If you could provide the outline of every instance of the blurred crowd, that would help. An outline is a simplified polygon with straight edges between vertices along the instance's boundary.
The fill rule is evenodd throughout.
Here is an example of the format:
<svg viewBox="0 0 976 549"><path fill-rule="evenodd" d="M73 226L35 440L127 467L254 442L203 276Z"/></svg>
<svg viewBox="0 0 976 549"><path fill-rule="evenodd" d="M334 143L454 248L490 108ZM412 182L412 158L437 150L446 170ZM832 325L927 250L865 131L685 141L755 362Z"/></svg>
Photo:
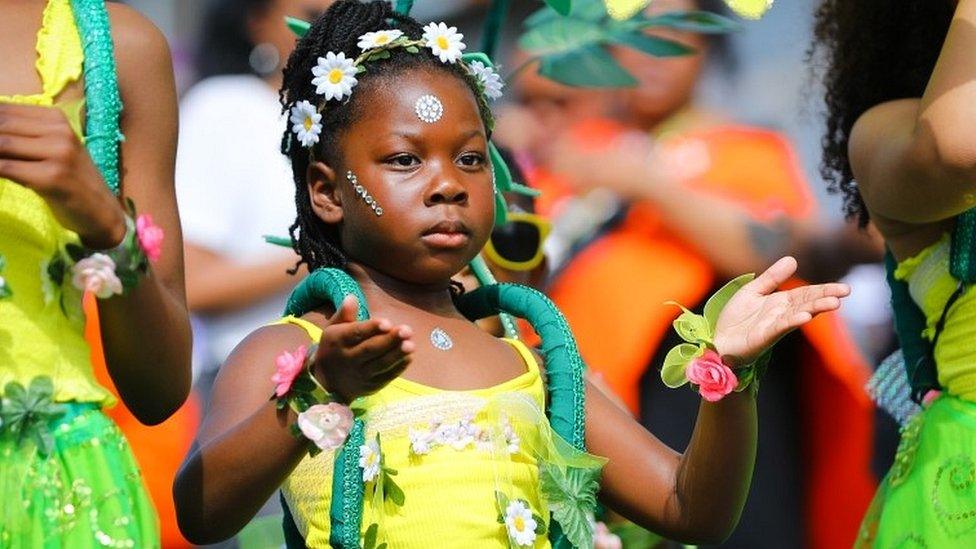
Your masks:
<svg viewBox="0 0 976 549"><path fill-rule="evenodd" d="M514 73L497 114L495 141L506 149L519 181L543 192L535 201L512 197L513 209L525 213L528 261L507 262L485 254L496 278L534 285L548 294L566 314L593 377L668 445L683 449L691 433L698 399L690 392L664 390L656 374L664 353L674 344L669 327L677 311L663 303L672 298L694 309L727 280L741 273L760 271L781 255L795 255L805 282L848 279L855 291L843 314L820 318L777 349L777 366L763 382L777 388L760 393L760 441L754 487L740 526L725 547L833 546L855 529L876 482L870 466L882 471L893 452L894 429L877 416L863 389L874 363L894 345L881 267L882 243L870 227L863 231L840 221L818 175L817 104L804 58L813 2L783 2L766 19L733 36L670 32L666 37L697 49L698 55L656 59L629 49L614 51L617 60L639 80L635 87L615 90L568 88L537 75L531 55L517 48L518 21L542 5L535 0L514 2L498 57L503 73ZM298 259L289 249L266 244L264 235L286 236L295 216L293 181L275 135L285 127L278 96L282 66L295 42L283 17L312 19L332 2L325 0L209 0L205 2L129 1L155 20L171 37L182 95L176 185L185 242L187 294L194 321L194 396L202 407L223 360L247 332L278 317L301 272L289 274ZM458 23L470 44L477 44L483 1L417 1L413 13L418 19L443 18ZM654 0L651 11L695 10L723 11L723 4L712 0ZM168 547L181 544L172 516L172 505L160 505ZM178 464L186 450L173 448L173 460ZM838 499L837 485L844 485L847 495ZM275 517L273 501L264 514Z"/></svg>

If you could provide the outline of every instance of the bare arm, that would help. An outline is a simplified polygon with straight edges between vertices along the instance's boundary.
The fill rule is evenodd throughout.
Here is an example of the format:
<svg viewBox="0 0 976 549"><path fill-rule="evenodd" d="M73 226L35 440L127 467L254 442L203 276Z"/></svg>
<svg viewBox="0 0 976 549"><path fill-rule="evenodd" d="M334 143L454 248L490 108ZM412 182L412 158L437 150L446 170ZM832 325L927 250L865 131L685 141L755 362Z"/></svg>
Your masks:
<svg viewBox="0 0 976 549"><path fill-rule="evenodd" d="M283 349L291 350L309 342L307 336L296 327L272 326L259 329L237 347L219 373L207 414L190 454L178 474L174 484L174 495L181 532L195 544L213 543L230 537L242 528L281 484L306 453L308 447L290 434L289 427L296 419L292 411L278 411L274 402L269 400L273 387L270 380L275 371L275 358Z"/></svg>
<svg viewBox="0 0 976 549"><path fill-rule="evenodd" d="M277 411L275 402L268 400L274 388L271 378L275 371L275 359L280 353L309 343L307 334L295 326L268 326L255 331L235 349L218 375L208 413L195 442L174 483L174 496L180 529L187 538L197 544L213 543L228 538L240 530L279 487L308 451L307 442L292 437L289 426L297 419L291 410ZM313 368L318 379L335 394L350 401L359 396L376 392L405 369L414 346L409 328L394 325L383 318L356 323L355 299L348 299L338 313L326 321Z"/></svg>
<svg viewBox="0 0 976 549"><path fill-rule="evenodd" d="M976 143L972 138L972 129L976 123L976 64L972 58L976 47L976 0L960 0L933 74L922 98L891 101L874 107L861 116L852 130L850 142L850 161L862 195L870 211L891 220L914 224L926 224L948 219L976 205Z"/></svg>
<svg viewBox="0 0 976 549"><path fill-rule="evenodd" d="M720 544L732 531L737 523L748 492L755 458L757 421L755 399L747 392L730 395L718 403L702 402L693 434L687 450L683 455L669 448L591 386L587 387L587 442L590 452L609 458L601 482L601 498L608 506L635 522L669 538L695 544Z"/></svg>
<svg viewBox="0 0 976 549"><path fill-rule="evenodd" d="M638 523L675 539L693 543L719 543L729 536L737 523L749 489L756 450L756 402L748 391L729 394L717 403L702 402L692 437L685 452L680 456L644 430L626 414L591 387L587 391L587 442L592 452L610 459L604 470L601 496L616 510ZM716 326L714 340L716 350L731 364L747 364L784 335L820 313L837 309L840 305L840 298L849 294L849 288L839 284L803 287L779 293L775 289L794 274L796 263L792 258L784 258L736 293L721 312Z"/></svg>
<svg viewBox="0 0 976 549"><path fill-rule="evenodd" d="M208 249L188 242L184 246L186 261L187 300L190 310L197 312L217 312L237 309L284 291L293 287L297 279L286 272L297 263L297 256L280 258L272 261L256 264L240 264Z"/></svg>
<svg viewBox="0 0 976 549"><path fill-rule="evenodd" d="M126 404L141 421L152 425L165 420L183 403L190 389L190 331L184 295L181 233L173 186L177 125L177 107L171 59L164 37L151 23L132 9L114 4L109 6L115 45L120 90L125 107L121 120L121 129L126 138L121 147L121 185L124 196L133 199L141 213L150 213L166 233L162 257L129 295L99 301L102 337L109 372Z"/></svg>

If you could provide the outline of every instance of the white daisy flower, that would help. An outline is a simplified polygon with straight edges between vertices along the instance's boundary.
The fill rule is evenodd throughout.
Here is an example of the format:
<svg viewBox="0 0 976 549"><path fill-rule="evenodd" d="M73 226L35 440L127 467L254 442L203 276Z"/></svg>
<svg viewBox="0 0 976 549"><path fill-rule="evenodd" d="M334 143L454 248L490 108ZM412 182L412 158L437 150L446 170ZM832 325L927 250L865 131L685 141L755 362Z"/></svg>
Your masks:
<svg viewBox="0 0 976 549"><path fill-rule="evenodd" d="M328 52L325 57L319 57L316 66L312 68L313 77L312 84L316 86L316 93L325 96L326 100L341 100L351 94L352 89L358 82L356 78L357 69L353 59L346 58L343 52L338 53Z"/></svg>
<svg viewBox="0 0 976 549"><path fill-rule="evenodd" d="M361 445L359 449L360 453L359 466L362 470L362 478L363 482L369 482L375 479L378 475L380 471L381 459L380 448L378 444L374 439L365 444Z"/></svg>
<svg viewBox="0 0 976 549"><path fill-rule="evenodd" d="M318 113L316 107L308 101L304 100L296 103L291 110L290 121L292 124L292 130L296 135L303 147L309 147L318 142L322 130L321 121L322 115Z"/></svg>
<svg viewBox="0 0 976 549"><path fill-rule="evenodd" d="M412 427L409 431L409 439L411 444L410 448L412 453L416 455L425 455L430 452L435 443L434 438L434 434L429 430L414 430Z"/></svg>
<svg viewBox="0 0 976 549"><path fill-rule="evenodd" d="M514 500L509 503L505 512L505 524L510 538L519 546L532 546L535 541L537 524L531 511L523 501L519 500Z"/></svg>
<svg viewBox="0 0 976 549"><path fill-rule="evenodd" d="M400 30L393 29L366 33L360 36L357 45L364 52L369 50L387 45L404 35Z"/></svg>
<svg viewBox="0 0 976 549"><path fill-rule="evenodd" d="M500 98L503 94L502 89L504 84L499 74L491 67L487 66L480 61L473 61L468 65L472 73L476 76L483 86L485 95L492 100Z"/></svg>
<svg viewBox="0 0 976 549"><path fill-rule="evenodd" d="M425 26L423 37L431 51L444 63L455 63L461 56L462 52L467 46L462 42L463 34L457 32L457 27L447 27L445 23L440 23L431 23Z"/></svg>

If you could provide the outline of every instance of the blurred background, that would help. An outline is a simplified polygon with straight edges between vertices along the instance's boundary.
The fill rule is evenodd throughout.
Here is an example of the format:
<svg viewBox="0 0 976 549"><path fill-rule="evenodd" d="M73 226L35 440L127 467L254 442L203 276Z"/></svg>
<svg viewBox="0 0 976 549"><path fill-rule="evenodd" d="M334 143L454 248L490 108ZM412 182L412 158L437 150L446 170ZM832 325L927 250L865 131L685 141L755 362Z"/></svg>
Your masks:
<svg viewBox="0 0 976 549"><path fill-rule="evenodd" d="M549 261L530 276L496 276L534 284L547 292L567 315L595 377L668 445L682 449L690 433L698 398L689 391L662 392L656 369L670 344L668 313L659 304L675 298L692 308L736 273L757 270L785 252L798 255L802 277L815 282L844 278L854 289L841 314L783 343L760 396L760 441L757 474L741 525L726 547L848 547L874 483L865 463L877 474L890 464L897 435L893 422L876 412L862 389L872 367L895 345L878 241L842 220L840 198L827 194L819 172L822 94L808 61L815 0L779 1L761 21L744 23L740 31L720 39L680 35L666 36L709 51L703 58L657 62L632 52L615 51L613 55L641 81L637 90L576 91L540 80L530 65L496 105L496 143L508 149L527 183L547 192L536 204L524 205L553 221L553 234L545 246ZM277 317L296 278L284 274L296 256L263 243L263 234L284 236L294 218L293 177L277 147L283 126L276 90L292 36L280 22L285 14L308 19L331 3L326 0L130 0L126 2L151 18L169 38L181 97L181 127L176 182L186 245L188 299L194 315L194 372L197 392L204 407L221 362L246 333ZM478 48L487 0L416 0L411 14L420 21L443 20L460 28L470 51ZM544 6L540 0L513 0L496 56L500 74L507 74L526 59L517 44L524 18ZM716 0L652 0L651 10L712 9L731 15ZM608 250L618 236L641 239L643 248ZM634 340L647 347L628 365L620 355ZM615 308L611 296L589 290L616 284L624 289ZM598 267L619 264L621 279L603 279ZM270 531L277 529L276 504L271 501L265 511ZM652 157L673 170L644 171ZM262 529L255 528L250 547L262 546ZM647 540L626 547L649 547Z"/></svg>

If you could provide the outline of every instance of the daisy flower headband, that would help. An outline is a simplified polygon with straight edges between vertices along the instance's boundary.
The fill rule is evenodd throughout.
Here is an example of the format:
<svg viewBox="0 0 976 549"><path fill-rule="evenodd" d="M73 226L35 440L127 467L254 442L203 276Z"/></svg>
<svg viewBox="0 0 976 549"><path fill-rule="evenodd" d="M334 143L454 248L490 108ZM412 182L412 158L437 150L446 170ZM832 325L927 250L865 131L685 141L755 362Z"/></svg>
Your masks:
<svg viewBox="0 0 976 549"><path fill-rule="evenodd" d="M355 58L347 58L344 52L327 52L324 57L319 57L311 72L316 94L324 98L317 106L308 100L297 101L291 106L289 119L292 131L303 147L310 148L319 142L322 131L321 112L330 101L342 101L349 97L358 83L357 76L367 71L367 63L388 59L393 49L402 49L414 55L426 48L444 64L459 64L474 78L480 93L479 99L487 106L488 101L502 97L503 81L492 65L488 57L480 53L462 54L466 47L461 33L457 32L457 28L441 22L425 25L422 37L414 41L395 28L365 33L358 38L357 45L362 52ZM293 20L288 22L297 34L304 30L299 23Z"/></svg>

